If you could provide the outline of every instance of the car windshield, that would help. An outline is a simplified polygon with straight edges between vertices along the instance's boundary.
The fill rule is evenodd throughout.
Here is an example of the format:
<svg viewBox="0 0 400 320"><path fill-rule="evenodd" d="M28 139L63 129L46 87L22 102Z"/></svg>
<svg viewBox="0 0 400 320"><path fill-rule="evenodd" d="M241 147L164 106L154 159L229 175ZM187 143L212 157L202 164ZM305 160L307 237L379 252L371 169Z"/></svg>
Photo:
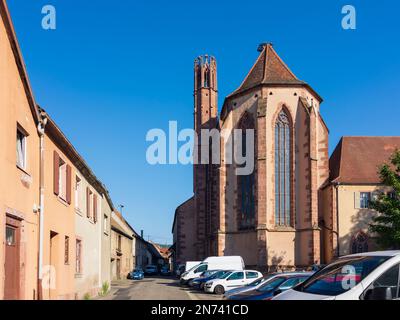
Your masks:
<svg viewBox="0 0 400 320"><path fill-rule="evenodd" d="M283 277L277 277L268 281L264 284L260 286L261 287L256 290L260 292L265 292L274 290L284 282L285 282L287 278Z"/></svg>
<svg viewBox="0 0 400 320"><path fill-rule="evenodd" d="M217 279L225 279L233 273L231 271L227 271L229 272L226 272L219 276Z"/></svg>
<svg viewBox="0 0 400 320"><path fill-rule="evenodd" d="M376 268L389 259L389 257L369 256L361 256L357 257L352 257L342 258L333 263L314 275L302 284L294 289L297 291L306 292L306 293L330 296L336 296L348 291L358 284Z"/></svg>
<svg viewBox="0 0 400 320"><path fill-rule="evenodd" d="M259 278L261 279L258 279L248 284L247 285L247 286L252 287L258 286L260 284L266 280L263 278Z"/></svg>
<svg viewBox="0 0 400 320"><path fill-rule="evenodd" d="M210 279L217 279L223 276L228 272L225 271L219 271L210 276Z"/></svg>

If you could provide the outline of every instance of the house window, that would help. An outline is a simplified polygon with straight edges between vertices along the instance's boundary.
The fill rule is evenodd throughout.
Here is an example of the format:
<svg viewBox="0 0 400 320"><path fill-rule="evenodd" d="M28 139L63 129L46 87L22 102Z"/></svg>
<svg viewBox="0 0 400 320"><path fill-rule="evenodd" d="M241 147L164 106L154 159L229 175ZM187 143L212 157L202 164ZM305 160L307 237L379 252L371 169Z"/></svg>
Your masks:
<svg viewBox="0 0 400 320"><path fill-rule="evenodd" d="M82 273L82 241L78 239L76 241L76 273L78 274Z"/></svg>
<svg viewBox="0 0 400 320"><path fill-rule="evenodd" d="M120 235L118 235L118 248L117 246L118 251L121 251L121 241L122 239Z"/></svg>
<svg viewBox="0 0 400 320"><path fill-rule="evenodd" d="M9 246L15 246L16 244L16 229L10 226L6 226L6 245Z"/></svg>
<svg viewBox="0 0 400 320"><path fill-rule="evenodd" d="M65 247L64 262L65 264L69 264L69 237L67 236L65 236Z"/></svg>
<svg viewBox="0 0 400 320"><path fill-rule="evenodd" d="M16 145L17 161L17 166L22 169L26 170L26 140L27 136L25 132L26 131L24 131L18 127L17 130L17 138L16 142L17 146Z"/></svg>
<svg viewBox="0 0 400 320"><path fill-rule="evenodd" d="M82 183L81 179L77 176L76 175L75 186L75 207L78 211L82 211L81 208L81 197Z"/></svg>
<svg viewBox="0 0 400 320"><path fill-rule="evenodd" d="M371 194L368 192L361 192L360 195L360 207L361 209L365 209L369 208L369 203L371 198Z"/></svg>
<svg viewBox="0 0 400 320"><path fill-rule="evenodd" d="M104 215L104 233L107 234L108 234L108 216L106 215Z"/></svg>
<svg viewBox="0 0 400 320"><path fill-rule="evenodd" d="M368 238L366 234L362 232L359 232L353 237L351 247L351 253L354 254L366 252L368 252L369 247L368 246Z"/></svg>
<svg viewBox="0 0 400 320"><path fill-rule="evenodd" d="M284 111L281 111L275 125L275 221L276 225L286 226L290 226L292 222L291 213L291 157L291 132L289 119L287 115Z"/></svg>
<svg viewBox="0 0 400 320"><path fill-rule="evenodd" d="M87 209L86 207L87 214L87 218L91 219L93 216L93 193L88 187L87 189L86 195Z"/></svg>

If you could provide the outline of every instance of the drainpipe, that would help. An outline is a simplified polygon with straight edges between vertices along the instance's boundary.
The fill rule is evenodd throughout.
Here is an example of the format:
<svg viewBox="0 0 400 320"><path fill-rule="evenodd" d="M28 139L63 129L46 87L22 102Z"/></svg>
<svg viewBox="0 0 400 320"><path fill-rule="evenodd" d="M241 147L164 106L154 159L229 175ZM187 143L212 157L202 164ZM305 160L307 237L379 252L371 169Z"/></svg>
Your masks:
<svg viewBox="0 0 400 320"><path fill-rule="evenodd" d="M39 239L38 262L38 277L37 275L38 280L37 287L38 285L37 295L38 301L43 299L42 285L43 267L43 251L44 229L44 139L45 127L47 123L47 118L44 117L40 122L37 129L40 137L40 158L39 181L40 188L39 209Z"/></svg>
<svg viewBox="0 0 400 320"><path fill-rule="evenodd" d="M337 257L341 256L340 255L340 247L339 230L339 190L340 182L338 182L335 184L336 194L336 214L337 230L336 228L337 236Z"/></svg>

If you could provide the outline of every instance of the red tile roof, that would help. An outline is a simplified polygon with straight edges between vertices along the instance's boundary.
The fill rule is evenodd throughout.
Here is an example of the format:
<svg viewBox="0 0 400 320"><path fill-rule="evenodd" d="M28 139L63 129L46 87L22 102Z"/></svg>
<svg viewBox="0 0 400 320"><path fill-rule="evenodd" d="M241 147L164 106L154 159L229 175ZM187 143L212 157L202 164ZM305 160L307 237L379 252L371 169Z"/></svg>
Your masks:
<svg viewBox="0 0 400 320"><path fill-rule="evenodd" d="M330 158L330 181L346 184L380 184L380 179L378 171L381 164L390 162L390 158L396 149L400 149L400 137L343 137Z"/></svg>

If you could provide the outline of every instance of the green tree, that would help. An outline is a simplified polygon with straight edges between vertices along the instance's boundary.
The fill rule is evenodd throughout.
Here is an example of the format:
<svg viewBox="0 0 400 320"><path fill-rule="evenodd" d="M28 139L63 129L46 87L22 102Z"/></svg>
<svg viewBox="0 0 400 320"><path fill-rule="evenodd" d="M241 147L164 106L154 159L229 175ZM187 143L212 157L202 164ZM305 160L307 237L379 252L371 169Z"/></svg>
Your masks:
<svg viewBox="0 0 400 320"><path fill-rule="evenodd" d="M380 214L374 217L371 225L370 223L370 231L377 235L377 243L384 249L400 249L400 150L396 150L390 159L391 164L384 164L380 166L379 171L382 184L392 189L392 193L383 193L376 199L370 202L370 207L380 213Z"/></svg>

